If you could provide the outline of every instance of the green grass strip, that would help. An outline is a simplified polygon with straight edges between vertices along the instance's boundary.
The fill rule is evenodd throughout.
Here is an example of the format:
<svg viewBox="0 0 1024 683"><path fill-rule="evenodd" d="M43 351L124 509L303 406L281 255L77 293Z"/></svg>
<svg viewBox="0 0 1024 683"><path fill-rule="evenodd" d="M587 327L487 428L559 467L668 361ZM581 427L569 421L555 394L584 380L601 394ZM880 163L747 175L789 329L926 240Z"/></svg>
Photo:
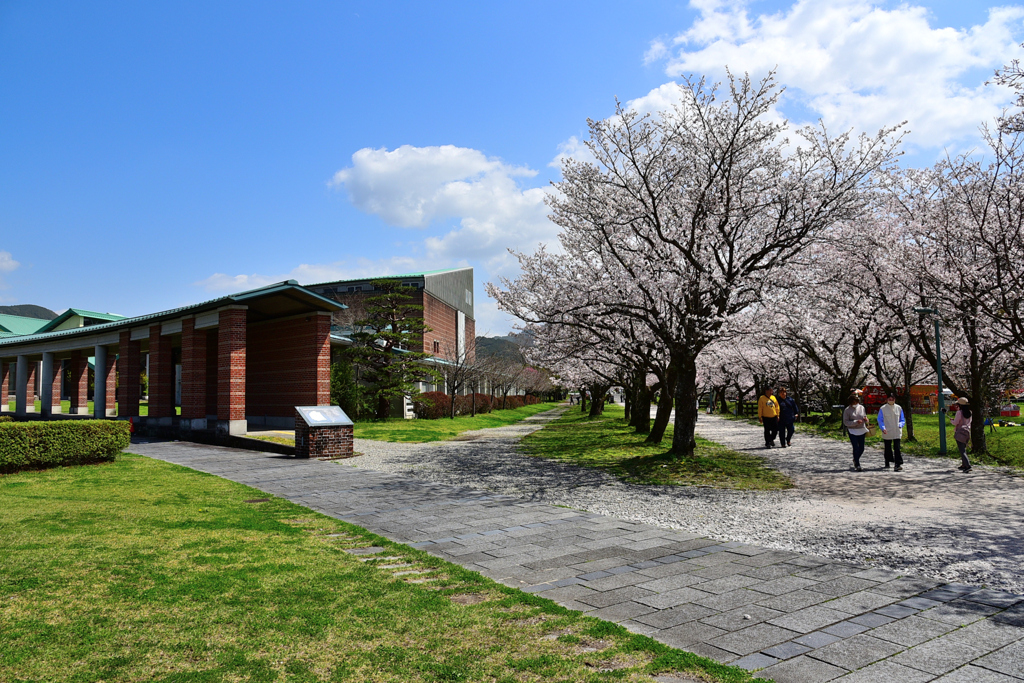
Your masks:
<svg viewBox="0 0 1024 683"><path fill-rule="evenodd" d="M500 410L485 414L428 420L417 419L411 420L396 418L380 421L356 422L354 429L354 437L381 441L419 443L446 440L454 438L466 431L505 426L518 422L526 418L557 407L558 403L541 403L511 410Z"/></svg>
<svg viewBox="0 0 1024 683"><path fill-rule="evenodd" d="M462 568L252 488L148 458L126 454L113 463L0 476L0 680L7 681L375 681L646 681L652 673L689 671L713 681L749 682L749 674L666 646L617 626L563 608L548 600L508 588ZM345 551L376 545L380 553L356 555Z"/></svg>
<svg viewBox="0 0 1024 683"><path fill-rule="evenodd" d="M698 437L694 457L678 458L668 452L672 438L672 428L670 424L661 445L648 445L644 443L646 436L638 434L623 420L624 410L620 405L609 405L601 417L591 418L576 408L570 410L558 420L524 438L522 443L526 452L531 455L604 470L629 482L644 484L702 486L737 489L762 490L791 488L793 484L785 475L769 467L763 458L743 454Z"/></svg>

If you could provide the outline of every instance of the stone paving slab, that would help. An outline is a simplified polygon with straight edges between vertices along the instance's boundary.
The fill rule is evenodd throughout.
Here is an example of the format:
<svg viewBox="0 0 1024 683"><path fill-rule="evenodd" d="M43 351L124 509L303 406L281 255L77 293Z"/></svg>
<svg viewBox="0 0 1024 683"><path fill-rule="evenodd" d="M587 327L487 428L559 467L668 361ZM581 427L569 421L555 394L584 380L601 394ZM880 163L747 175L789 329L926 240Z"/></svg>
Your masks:
<svg viewBox="0 0 1024 683"><path fill-rule="evenodd" d="M707 657L753 670L780 683L831 681L1024 681L1024 596L959 584L946 584L853 564L713 539L485 492L331 463L180 442L138 442L129 450L242 483L422 550L515 587Z"/></svg>

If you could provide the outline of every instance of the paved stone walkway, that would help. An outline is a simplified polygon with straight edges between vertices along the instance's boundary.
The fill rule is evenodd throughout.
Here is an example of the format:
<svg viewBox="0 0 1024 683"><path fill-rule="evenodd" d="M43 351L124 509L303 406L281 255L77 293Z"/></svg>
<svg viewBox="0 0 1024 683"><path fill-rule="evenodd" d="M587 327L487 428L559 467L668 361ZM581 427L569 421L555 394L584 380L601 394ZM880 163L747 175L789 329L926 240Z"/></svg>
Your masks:
<svg viewBox="0 0 1024 683"><path fill-rule="evenodd" d="M237 481L421 549L502 582L653 637L669 645L760 672L780 683L822 681L1024 681L1024 596L959 584L947 584L848 563L713 539L515 498L326 462L296 460L280 456L180 442L133 443L131 451Z"/></svg>

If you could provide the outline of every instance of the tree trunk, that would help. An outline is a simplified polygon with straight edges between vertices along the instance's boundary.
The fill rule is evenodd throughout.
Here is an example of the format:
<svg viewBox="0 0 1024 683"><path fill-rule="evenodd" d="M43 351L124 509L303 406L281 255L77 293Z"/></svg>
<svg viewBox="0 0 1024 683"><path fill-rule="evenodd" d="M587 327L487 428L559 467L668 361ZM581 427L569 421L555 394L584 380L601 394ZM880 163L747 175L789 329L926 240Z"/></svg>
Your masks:
<svg viewBox="0 0 1024 683"><path fill-rule="evenodd" d="M634 418L632 422L637 434L651 434L651 416L650 418L652 400L650 391L646 385L646 376L643 382L640 386L637 393L637 400L634 409Z"/></svg>
<svg viewBox="0 0 1024 683"><path fill-rule="evenodd" d="M646 444L660 444L664 437L665 432L670 421L674 402L673 398L676 384L676 372L671 366L662 381L662 387L657 409L656 416L649 435L645 441Z"/></svg>
<svg viewBox="0 0 1024 683"><path fill-rule="evenodd" d="M903 407L906 422L907 442L917 442L914 430L912 398L910 392L912 377L910 366L904 366L904 391L903 400L900 405Z"/></svg>
<svg viewBox="0 0 1024 683"><path fill-rule="evenodd" d="M696 384L697 372L695 360L687 351L679 352L680 359L677 365L679 369L675 390L675 415L673 439L671 452L679 458L692 457L695 446L695 439L697 388Z"/></svg>
<svg viewBox="0 0 1024 683"><path fill-rule="evenodd" d="M376 418L382 420L387 419L390 414L390 402L388 398L384 396L378 396L378 403L376 413Z"/></svg>
<svg viewBox="0 0 1024 683"><path fill-rule="evenodd" d="M624 400L624 418L627 424L632 424L634 415L633 410L635 402L635 388L628 384L624 388L623 396Z"/></svg>
<svg viewBox="0 0 1024 683"><path fill-rule="evenodd" d="M970 404L972 412L971 435L971 449L973 454L987 454L987 445L984 421L986 417L986 402L984 398L987 394L983 380L979 373L971 377L971 390L972 394Z"/></svg>
<svg viewBox="0 0 1024 683"><path fill-rule="evenodd" d="M604 385L600 386L592 387L591 398L591 405L589 415L589 417L595 417L600 416L603 412L605 401L605 397L608 391L609 387L608 385Z"/></svg>
<svg viewBox="0 0 1024 683"><path fill-rule="evenodd" d="M586 387L581 387L579 392L580 398L580 409L583 413L587 412Z"/></svg>

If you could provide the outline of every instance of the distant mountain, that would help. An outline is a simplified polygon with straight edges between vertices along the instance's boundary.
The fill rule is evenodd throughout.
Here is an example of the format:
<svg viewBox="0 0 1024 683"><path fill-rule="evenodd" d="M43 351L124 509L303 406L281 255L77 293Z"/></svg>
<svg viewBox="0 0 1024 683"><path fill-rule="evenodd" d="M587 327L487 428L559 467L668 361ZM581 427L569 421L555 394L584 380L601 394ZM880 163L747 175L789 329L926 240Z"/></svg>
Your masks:
<svg viewBox="0 0 1024 683"><path fill-rule="evenodd" d="M481 358L495 356L517 358L521 358L521 350L519 345L509 337L476 337L476 355Z"/></svg>
<svg viewBox="0 0 1024 683"><path fill-rule="evenodd" d="M47 308L41 306L28 304L22 305L0 306L0 314L4 314L49 320L55 319L59 314Z"/></svg>

